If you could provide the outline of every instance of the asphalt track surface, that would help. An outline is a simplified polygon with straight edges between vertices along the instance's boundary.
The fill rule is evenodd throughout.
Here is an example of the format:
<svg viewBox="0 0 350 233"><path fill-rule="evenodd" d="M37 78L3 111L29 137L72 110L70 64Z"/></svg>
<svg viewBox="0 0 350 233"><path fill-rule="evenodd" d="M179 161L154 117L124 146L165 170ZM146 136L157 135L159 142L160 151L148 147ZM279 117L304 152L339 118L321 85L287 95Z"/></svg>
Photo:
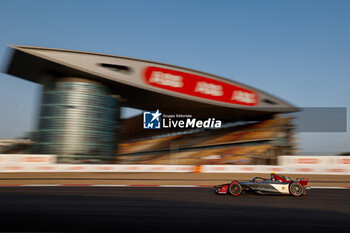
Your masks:
<svg viewBox="0 0 350 233"><path fill-rule="evenodd" d="M123 187L0 187L0 231L5 232L99 232L103 231L116 232L221 232L263 232L350 232L350 190L346 189L338 190L324 189L310 190L307 196L299 197L270 195L266 196L251 194L234 197L230 195L216 195L211 188Z"/></svg>

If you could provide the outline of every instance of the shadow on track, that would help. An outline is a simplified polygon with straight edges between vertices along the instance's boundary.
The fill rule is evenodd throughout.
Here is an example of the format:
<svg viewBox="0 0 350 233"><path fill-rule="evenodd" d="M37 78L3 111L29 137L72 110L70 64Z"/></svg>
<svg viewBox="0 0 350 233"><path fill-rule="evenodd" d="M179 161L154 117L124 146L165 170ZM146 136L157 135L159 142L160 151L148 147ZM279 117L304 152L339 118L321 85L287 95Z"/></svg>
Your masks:
<svg viewBox="0 0 350 233"><path fill-rule="evenodd" d="M102 188L90 187L86 188L78 187L25 187L21 188L0 188L0 207L1 231L59 231L64 232L81 231L136 231L140 230L154 232L177 231L188 232L215 231L262 231L307 232L348 232L350 228L348 210L344 205L349 204L349 190L329 190L323 194L313 190L309 197L301 198L296 198L289 196L262 196L250 195L237 197L214 195L210 189L202 188ZM333 196L332 201L327 199Z"/></svg>

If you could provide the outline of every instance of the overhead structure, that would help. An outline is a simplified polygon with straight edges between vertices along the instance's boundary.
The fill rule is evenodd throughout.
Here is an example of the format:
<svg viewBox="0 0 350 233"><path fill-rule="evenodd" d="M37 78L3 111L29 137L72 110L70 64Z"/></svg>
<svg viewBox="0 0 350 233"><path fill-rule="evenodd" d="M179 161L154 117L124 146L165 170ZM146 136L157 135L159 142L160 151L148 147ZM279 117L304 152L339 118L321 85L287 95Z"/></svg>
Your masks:
<svg viewBox="0 0 350 233"><path fill-rule="evenodd" d="M213 117L226 121L257 120L278 113L284 113L297 111L296 107L274 96L247 85L210 74L181 67L132 58L87 52L48 48L12 45L13 53L7 71L11 75L44 85L42 103L35 149L37 153L52 153L60 155L59 161L79 160L98 160L106 162L113 160L116 139L120 125L119 115L121 106L130 107L145 110L153 110L160 109L162 113L173 114L179 113L190 114L199 118Z"/></svg>

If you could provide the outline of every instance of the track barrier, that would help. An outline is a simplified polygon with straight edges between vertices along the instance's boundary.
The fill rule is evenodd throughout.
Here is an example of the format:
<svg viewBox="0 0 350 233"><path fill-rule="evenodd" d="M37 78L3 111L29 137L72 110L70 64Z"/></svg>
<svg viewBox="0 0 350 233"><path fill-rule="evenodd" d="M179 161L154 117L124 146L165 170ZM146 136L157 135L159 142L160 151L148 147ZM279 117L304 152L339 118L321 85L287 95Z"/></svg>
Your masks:
<svg viewBox="0 0 350 233"><path fill-rule="evenodd" d="M134 172L179 173L268 173L273 172L291 174L305 174L350 175L350 156L280 156L278 160L279 165L203 165L199 166L193 165L149 165L127 164L123 165L117 164L55 164L56 160L55 155L33 155L11 154L8 155L0 154L0 172L6 173L9 172L122 172L127 173Z"/></svg>

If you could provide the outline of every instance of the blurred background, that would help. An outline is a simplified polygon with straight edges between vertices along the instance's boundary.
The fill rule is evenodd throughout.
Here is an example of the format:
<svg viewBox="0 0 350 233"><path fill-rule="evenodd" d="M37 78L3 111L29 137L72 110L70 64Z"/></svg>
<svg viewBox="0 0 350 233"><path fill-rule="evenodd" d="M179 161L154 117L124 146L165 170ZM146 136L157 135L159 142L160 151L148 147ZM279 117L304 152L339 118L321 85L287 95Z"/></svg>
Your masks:
<svg viewBox="0 0 350 233"><path fill-rule="evenodd" d="M86 229L111 229L118 229L118 223L127 228L135 221L144 226L158 225L148 216L158 216L163 227L176 223L177 216L187 226L198 227L201 220L193 216L202 216L207 225L224 223L218 216L235 216L245 224L237 226L240 230L252 222L245 220L252 217L257 230L261 224L268 228L266 220L272 217L283 223L286 217L304 230L348 229L349 210L344 207L349 203L350 171L350 139L347 110L350 106L350 43L350 2L345 0L329 1L280 1L276 0L262 1L143 1L139 0L125 1L65 1L35 1L1 0L0 8L0 186L22 186L31 185L36 187L0 188L1 216L4 220L6 230L77 230L75 223L87 223ZM143 110L157 111L157 104L166 101L157 95L155 103L142 93L134 99L125 94L129 89L118 88L89 75L82 77L57 77L65 70L31 58L38 55L27 47L10 47L14 45L33 46L108 54L158 62L200 71L208 75L213 74L263 91L275 101L297 109L271 112L263 116L247 113L238 108L237 115L250 117L226 120L220 129L181 130L142 130ZM245 179L275 171L294 176L310 178L311 194L299 202L269 196L266 200L255 196L244 199L221 199L206 192L212 185L234 179ZM39 76L38 81L25 77L28 70L48 67L50 76ZM91 67L90 74L101 69L110 69L123 73L131 71L122 66L111 66ZM129 185L142 186L179 185L183 188L135 189ZM75 110L71 90L78 90L79 107L83 111L68 115ZM206 111L187 105L172 111L184 114L189 109L200 114ZM45 188L44 185L65 186L85 186L79 189L65 187ZM162 200L178 211L169 213ZM196 211L199 207L197 202L205 205L199 215ZM189 204L186 196L199 197ZM214 107L213 115L225 112ZM80 65L85 62L82 57L73 65ZM15 227L18 220L23 222L22 228ZM106 188L109 184L125 188ZM104 188L84 187L98 184ZM141 206L151 206L145 213ZM43 218L42 227L35 221ZM238 208L226 209L227 204ZM300 216L300 209L308 214ZM214 209L215 216L207 213ZM178 216L190 216L184 220ZM91 215L87 217L84 207ZM61 224L62 228L51 228ZM192 188L185 190L186 185Z"/></svg>

